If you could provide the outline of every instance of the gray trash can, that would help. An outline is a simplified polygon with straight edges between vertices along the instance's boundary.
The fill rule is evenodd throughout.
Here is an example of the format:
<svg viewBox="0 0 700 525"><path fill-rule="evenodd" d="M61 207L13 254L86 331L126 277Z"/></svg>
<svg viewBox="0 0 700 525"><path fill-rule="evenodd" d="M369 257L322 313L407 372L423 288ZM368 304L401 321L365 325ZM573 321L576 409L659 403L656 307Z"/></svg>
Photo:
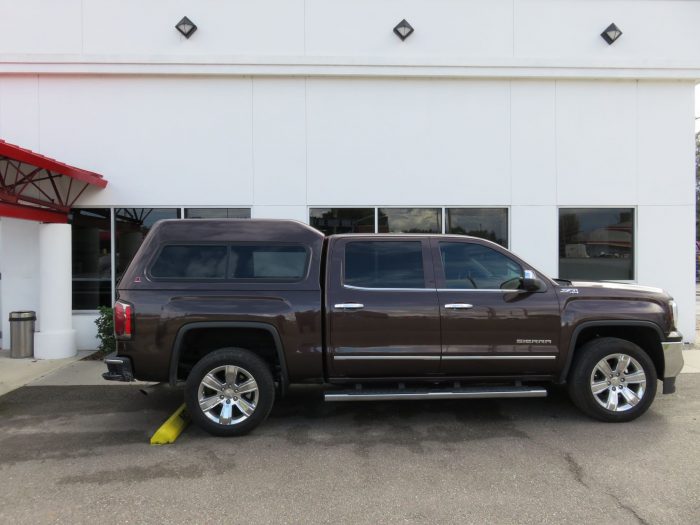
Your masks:
<svg viewBox="0 0 700 525"><path fill-rule="evenodd" d="M16 312L11 312L9 316L10 326L10 356L13 358L28 358L33 357L34 349L34 332L36 317L36 313L32 311L18 311Z"/></svg>

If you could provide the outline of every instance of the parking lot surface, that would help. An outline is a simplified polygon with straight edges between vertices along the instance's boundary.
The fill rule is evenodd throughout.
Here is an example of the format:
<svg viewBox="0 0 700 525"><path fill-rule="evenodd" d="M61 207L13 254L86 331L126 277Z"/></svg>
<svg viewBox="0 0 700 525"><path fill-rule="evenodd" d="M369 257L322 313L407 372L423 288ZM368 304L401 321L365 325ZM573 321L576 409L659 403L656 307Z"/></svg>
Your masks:
<svg viewBox="0 0 700 525"><path fill-rule="evenodd" d="M173 446L148 446L148 437L182 401L181 391L160 390L147 397L132 386L31 386L0 397L0 523L74 523L100 520L105 523L458 523L699 523L700 515L700 373L679 376L677 395L658 397L647 415L628 424L597 423L580 414L559 390L546 399L324 404L316 387L297 388L274 408L269 420L248 437L229 439L211 437L190 426Z"/></svg>

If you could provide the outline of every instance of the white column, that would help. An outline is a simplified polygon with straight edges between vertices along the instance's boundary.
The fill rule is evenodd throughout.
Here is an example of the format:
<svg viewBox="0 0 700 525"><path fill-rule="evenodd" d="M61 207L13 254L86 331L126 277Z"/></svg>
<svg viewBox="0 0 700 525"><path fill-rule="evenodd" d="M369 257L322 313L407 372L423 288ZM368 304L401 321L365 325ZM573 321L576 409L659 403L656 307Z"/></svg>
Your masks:
<svg viewBox="0 0 700 525"><path fill-rule="evenodd" d="M39 359L57 359L71 357L76 354L76 340L75 331L72 326L72 296L71 226L66 224L41 224L39 230L40 284L38 320L40 331L35 334L35 357Z"/></svg>

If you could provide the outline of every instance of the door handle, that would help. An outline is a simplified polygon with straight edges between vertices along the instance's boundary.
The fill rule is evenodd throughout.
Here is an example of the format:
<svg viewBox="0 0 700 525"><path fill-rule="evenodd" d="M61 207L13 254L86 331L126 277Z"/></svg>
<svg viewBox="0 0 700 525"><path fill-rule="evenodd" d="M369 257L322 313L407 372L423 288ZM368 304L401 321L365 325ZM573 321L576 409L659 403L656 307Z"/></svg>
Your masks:
<svg viewBox="0 0 700 525"><path fill-rule="evenodd" d="M364 308L364 304L358 303L339 303L334 305L334 308L344 310L358 310Z"/></svg>
<svg viewBox="0 0 700 525"><path fill-rule="evenodd" d="M462 310L474 308L472 304L464 303L450 303L445 305L445 309L458 310Z"/></svg>

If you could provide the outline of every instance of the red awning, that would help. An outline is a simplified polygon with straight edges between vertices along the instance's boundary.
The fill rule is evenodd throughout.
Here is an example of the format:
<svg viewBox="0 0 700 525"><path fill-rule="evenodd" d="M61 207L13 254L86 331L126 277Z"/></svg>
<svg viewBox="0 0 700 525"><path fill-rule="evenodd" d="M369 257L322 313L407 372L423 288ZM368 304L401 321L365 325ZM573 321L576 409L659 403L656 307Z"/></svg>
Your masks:
<svg viewBox="0 0 700 525"><path fill-rule="evenodd" d="M70 209L88 186L104 188L108 181L98 174L68 165L12 144L0 140L0 216L47 222L67 222Z"/></svg>

